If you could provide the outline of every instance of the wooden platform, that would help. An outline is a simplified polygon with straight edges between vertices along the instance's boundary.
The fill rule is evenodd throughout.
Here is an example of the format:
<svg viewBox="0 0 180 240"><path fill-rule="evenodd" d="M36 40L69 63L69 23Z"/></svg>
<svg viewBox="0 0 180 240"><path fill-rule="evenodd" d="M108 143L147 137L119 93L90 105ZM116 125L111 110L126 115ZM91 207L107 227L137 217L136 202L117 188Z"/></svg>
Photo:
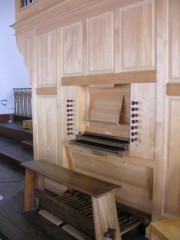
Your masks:
<svg viewBox="0 0 180 240"><path fill-rule="evenodd" d="M32 151L28 151L23 148L20 142L18 142L14 140L9 139L5 137L0 136L0 156L1 160L3 160L10 163L20 167L20 165L21 163L33 160L33 155Z"/></svg>
<svg viewBox="0 0 180 240"><path fill-rule="evenodd" d="M13 123L5 122L0 122L0 158L17 166L20 166L21 163L33 160L33 149L31 144L29 143L32 143L32 131L30 130L23 129L22 124L21 122L11 122Z"/></svg>
<svg viewBox="0 0 180 240"><path fill-rule="evenodd" d="M33 136L32 135L32 130L27 129L23 129L23 127L22 122L1 122L0 125L0 136L1 136L17 141L28 140L32 140Z"/></svg>

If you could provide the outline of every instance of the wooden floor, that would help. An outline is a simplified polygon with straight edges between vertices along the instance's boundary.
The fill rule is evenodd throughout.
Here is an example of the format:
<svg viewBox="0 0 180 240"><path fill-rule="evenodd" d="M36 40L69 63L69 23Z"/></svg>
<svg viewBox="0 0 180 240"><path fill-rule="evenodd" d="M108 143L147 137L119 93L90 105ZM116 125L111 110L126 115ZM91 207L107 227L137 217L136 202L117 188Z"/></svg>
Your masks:
<svg viewBox="0 0 180 240"><path fill-rule="evenodd" d="M0 154L0 195L4 197L0 202L0 232L2 232L7 236L9 240L71 240L75 240L75 238L66 233L59 228L58 228L47 220L38 217L39 225L35 224L31 219L26 217L22 212L23 199L24 177L24 172L22 168L19 168L19 161L28 161L32 159L33 155L31 152L27 151L22 148L21 144L11 139L8 139L0 136L0 151L6 151L9 155L15 154L18 161L15 160L15 165L12 158L5 158L3 154ZM143 234L136 229L123 236L121 240L145 240ZM44 226L46 226L48 230L44 230Z"/></svg>

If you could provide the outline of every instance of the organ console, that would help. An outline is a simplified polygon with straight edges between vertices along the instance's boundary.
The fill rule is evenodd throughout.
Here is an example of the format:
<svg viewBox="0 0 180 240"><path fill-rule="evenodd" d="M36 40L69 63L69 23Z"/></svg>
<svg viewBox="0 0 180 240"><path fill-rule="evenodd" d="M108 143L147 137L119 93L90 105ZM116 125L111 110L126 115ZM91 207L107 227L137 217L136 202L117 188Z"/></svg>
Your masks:
<svg viewBox="0 0 180 240"><path fill-rule="evenodd" d="M122 157L123 152L128 150L129 140L129 139L114 137L98 134L88 132L84 132L84 134L79 134L77 135L75 140L71 140L70 143L72 144L84 146L94 149L107 152L112 152L110 153L121 155Z"/></svg>

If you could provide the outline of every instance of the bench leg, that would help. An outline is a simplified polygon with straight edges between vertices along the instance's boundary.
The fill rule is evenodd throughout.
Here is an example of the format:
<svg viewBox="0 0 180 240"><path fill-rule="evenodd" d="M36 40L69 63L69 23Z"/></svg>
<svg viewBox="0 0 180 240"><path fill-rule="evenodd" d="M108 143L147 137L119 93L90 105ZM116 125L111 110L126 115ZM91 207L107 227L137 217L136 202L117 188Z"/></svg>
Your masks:
<svg viewBox="0 0 180 240"><path fill-rule="evenodd" d="M96 198L92 197L93 210L93 214L95 227L95 233L96 239L101 240L113 239L116 240L121 240L121 238L117 213L115 201L114 193L112 193L105 196L98 198Z"/></svg>
<svg viewBox="0 0 180 240"><path fill-rule="evenodd" d="M24 194L23 212L24 212L28 211L34 207L37 207L36 200L35 202L34 190L37 189L43 191L44 191L44 177L40 175L35 173L32 171L28 169L26 169L25 176Z"/></svg>

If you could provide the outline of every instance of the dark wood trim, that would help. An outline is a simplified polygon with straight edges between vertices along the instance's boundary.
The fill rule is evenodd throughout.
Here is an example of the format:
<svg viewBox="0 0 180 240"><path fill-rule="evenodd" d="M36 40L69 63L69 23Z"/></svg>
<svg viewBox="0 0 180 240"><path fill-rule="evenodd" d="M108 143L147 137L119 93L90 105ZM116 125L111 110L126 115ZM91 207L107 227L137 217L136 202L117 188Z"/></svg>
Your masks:
<svg viewBox="0 0 180 240"><path fill-rule="evenodd" d="M9 114L0 114L0 122L7 122L9 119Z"/></svg>
<svg viewBox="0 0 180 240"><path fill-rule="evenodd" d="M140 83L155 83L156 81L156 70L145 70L143 71L135 71L129 72L113 73L99 74L93 75L79 76L75 76L63 77L62 80L62 85L65 86L69 86L97 84L121 84Z"/></svg>
<svg viewBox="0 0 180 240"><path fill-rule="evenodd" d="M169 96L180 96L180 83L167 83L166 88L166 95Z"/></svg>

